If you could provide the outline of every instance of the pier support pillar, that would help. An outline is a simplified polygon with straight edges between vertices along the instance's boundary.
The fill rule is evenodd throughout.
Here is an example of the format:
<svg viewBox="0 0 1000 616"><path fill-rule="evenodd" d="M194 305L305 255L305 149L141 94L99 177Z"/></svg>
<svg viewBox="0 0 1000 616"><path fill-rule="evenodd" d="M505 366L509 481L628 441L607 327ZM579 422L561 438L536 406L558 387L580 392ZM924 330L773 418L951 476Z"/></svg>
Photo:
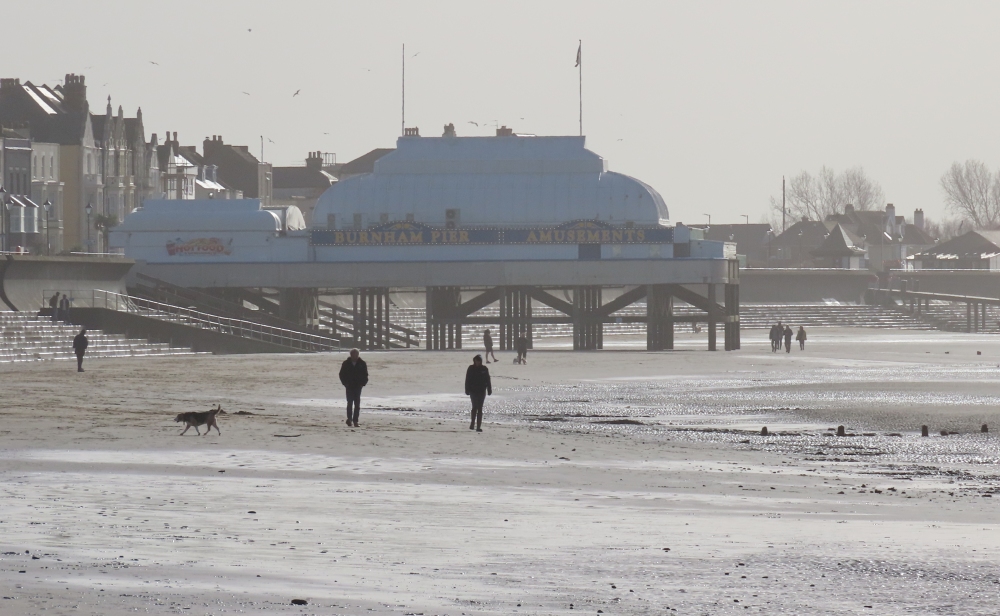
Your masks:
<svg viewBox="0 0 1000 616"><path fill-rule="evenodd" d="M502 289L499 304L500 321L499 328L499 346L502 351L515 350L517 338L524 336L527 340L529 349L533 348L532 313L532 304L530 294L524 289L513 286Z"/></svg>
<svg viewBox="0 0 1000 616"><path fill-rule="evenodd" d="M574 288L573 342L574 350L597 350L603 348L603 317L600 313L602 302L602 289L598 286L580 286Z"/></svg>
<svg viewBox="0 0 1000 616"><path fill-rule="evenodd" d="M674 344L673 297L669 290L669 285L647 285L647 351L673 350Z"/></svg>
<svg viewBox="0 0 1000 616"><path fill-rule="evenodd" d="M431 350L462 349L462 327L459 321L456 308L461 304L461 287L427 287L426 292L426 340L425 349Z"/></svg>
<svg viewBox="0 0 1000 616"><path fill-rule="evenodd" d="M389 321L389 295L388 288L374 287L354 289L353 296L352 321L354 333L355 347L366 349L389 349L388 325Z"/></svg>
<svg viewBox="0 0 1000 616"><path fill-rule="evenodd" d="M707 299L709 308L708 311L708 351L717 351L716 334L717 319L718 315L715 309L716 299L716 284L708 284Z"/></svg>
<svg viewBox="0 0 1000 616"><path fill-rule="evenodd" d="M292 288L279 290L279 317L303 326L315 325L318 321L318 290L309 288Z"/></svg>

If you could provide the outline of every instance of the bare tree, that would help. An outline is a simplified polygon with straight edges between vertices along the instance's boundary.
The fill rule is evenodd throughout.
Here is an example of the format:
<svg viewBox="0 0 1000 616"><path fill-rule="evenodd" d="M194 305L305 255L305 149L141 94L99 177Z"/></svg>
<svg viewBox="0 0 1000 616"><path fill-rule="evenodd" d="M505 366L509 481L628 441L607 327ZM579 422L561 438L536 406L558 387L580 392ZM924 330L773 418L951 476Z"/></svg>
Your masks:
<svg viewBox="0 0 1000 616"><path fill-rule="evenodd" d="M845 205L852 204L858 210L881 209L884 205L884 194L879 184L867 176L862 167L854 167L838 175L831 169L824 166L815 177L805 171L791 178L786 186L786 204L785 209L789 219L795 221L804 218L823 221L831 214L842 213ZM781 217L782 203L780 196L770 198L772 212Z"/></svg>
<svg viewBox="0 0 1000 616"><path fill-rule="evenodd" d="M945 241L962 234L972 229L972 225L963 219L954 218L937 221L929 219L925 220L924 231L931 237L938 241Z"/></svg>
<svg viewBox="0 0 1000 616"><path fill-rule="evenodd" d="M941 179L941 186L945 193L945 204L962 218L970 222L973 227L979 229L995 229L1000 227L1000 171L992 173L982 161L968 160L964 164L954 163Z"/></svg>

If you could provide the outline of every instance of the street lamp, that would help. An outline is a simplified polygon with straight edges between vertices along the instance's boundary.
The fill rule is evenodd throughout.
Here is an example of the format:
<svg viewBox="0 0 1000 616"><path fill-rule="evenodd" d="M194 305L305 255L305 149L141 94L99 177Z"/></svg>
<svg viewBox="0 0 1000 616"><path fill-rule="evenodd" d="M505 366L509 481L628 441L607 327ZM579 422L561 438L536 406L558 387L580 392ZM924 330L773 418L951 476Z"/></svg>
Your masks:
<svg viewBox="0 0 1000 616"><path fill-rule="evenodd" d="M708 217L708 222L709 228L711 225L711 215L709 214L703 214L703 215Z"/></svg>
<svg viewBox="0 0 1000 616"><path fill-rule="evenodd" d="M740 215L745 218L745 224L749 225L749 216L744 214L745 215Z"/></svg>
<svg viewBox="0 0 1000 616"><path fill-rule="evenodd" d="M46 230L47 250L47 254L51 256L50 228L51 216L52 205L51 201L47 199L43 205L46 215Z"/></svg>
<svg viewBox="0 0 1000 616"><path fill-rule="evenodd" d="M85 206L85 210L87 217L87 240L88 252L93 252L92 248L91 233L91 215L93 211L93 206L90 202Z"/></svg>

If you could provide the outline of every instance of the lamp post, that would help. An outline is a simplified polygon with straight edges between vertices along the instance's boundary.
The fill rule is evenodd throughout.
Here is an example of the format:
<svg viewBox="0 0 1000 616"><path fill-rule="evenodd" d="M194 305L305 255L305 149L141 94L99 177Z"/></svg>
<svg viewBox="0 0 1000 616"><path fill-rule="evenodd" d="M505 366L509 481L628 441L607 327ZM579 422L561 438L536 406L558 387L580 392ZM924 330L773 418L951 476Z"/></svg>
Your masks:
<svg viewBox="0 0 1000 616"><path fill-rule="evenodd" d="M744 214L745 215L740 215L745 218L745 224L748 225L749 223L749 216Z"/></svg>
<svg viewBox="0 0 1000 616"><path fill-rule="evenodd" d="M51 220L51 215L52 205L51 201L47 199L43 205L46 215L46 225L47 255L51 256L51 251L50 232L49 232Z"/></svg>
<svg viewBox="0 0 1000 616"><path fill-rule="evenodd" d="M92 248L91 233L91 217L93 210L93 206L90 202L85 206L85 210L87 217L87 252L93 252Z"/></svg>
<svg viewBox="0 0 1000 616"><path fill-rule="evenodd" d="M709 214L703 214L703 215L708 217L708 225L710 228L711 224L711 215Z"/></svg>

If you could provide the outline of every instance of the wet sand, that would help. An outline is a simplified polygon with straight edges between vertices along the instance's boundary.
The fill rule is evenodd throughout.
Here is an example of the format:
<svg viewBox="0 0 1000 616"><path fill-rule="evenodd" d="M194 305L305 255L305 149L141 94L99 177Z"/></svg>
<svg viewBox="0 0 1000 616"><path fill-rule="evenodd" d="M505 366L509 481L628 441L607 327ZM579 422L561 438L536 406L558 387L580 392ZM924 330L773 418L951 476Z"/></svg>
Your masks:
<svg viewBox="0 0 1000 616"><path fill-rule="evenodd" d="M994 614L1000 582L997 574L1000 440L979 425L1000 431L1000 340L990 335L815 329L805 352L770 354L765 333L747 332L741 352L696 351L704 340L684 337L677 353L532 351L528 365L491 364L495 395L487 400L484 433L470 432L461 379L472 351L365 353L372 374L359 429L346 428L336 373L343 355L198 357L92 361L81 375L70 362L0 365L5 387L0 434L0 614L546 614ZM218 402L231 412L220 421L222 435L180 437L174 414L206 409ZM930 425L932 437L920 438L920 424ZM834 437L838 424L853 436Z"/></svg>

